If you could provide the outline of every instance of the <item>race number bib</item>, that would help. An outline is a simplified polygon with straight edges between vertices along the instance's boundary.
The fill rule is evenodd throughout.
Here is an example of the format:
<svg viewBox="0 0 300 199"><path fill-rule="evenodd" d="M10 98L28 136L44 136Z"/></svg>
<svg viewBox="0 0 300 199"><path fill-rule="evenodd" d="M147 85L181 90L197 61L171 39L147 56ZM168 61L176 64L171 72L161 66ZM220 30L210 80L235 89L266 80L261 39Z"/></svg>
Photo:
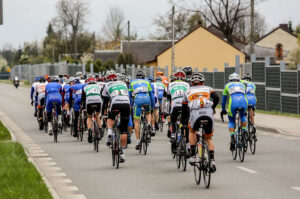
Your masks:
<svg viewBox="0 0 300 199"><path fill-rule="evenodd" d="M247 87L246 93L253 94L255 94L255 92L253 88L251 87Z"/></svg>
<svg viewBox="0 0 300 199"><path fill-rule="evenodd" d="M81 95L82 94L82 90L80 89L78 90L77 90L75 94L77 95Z"/></svg>
<svg viewBox="0 0 300 199"><path fill-rule="evenodd" d="M134 90L134 94L143 93L144 92L148 92L148 88L144 86L143 87L139 87Z"/></svg>
<svg viewBox="0 0 300 199"><path fill-rule="evenodd" d="M230 95L234 94L235 93L245 93L245 91L243 87L239 86L234 86L230 88L229 91Z"/></svg>

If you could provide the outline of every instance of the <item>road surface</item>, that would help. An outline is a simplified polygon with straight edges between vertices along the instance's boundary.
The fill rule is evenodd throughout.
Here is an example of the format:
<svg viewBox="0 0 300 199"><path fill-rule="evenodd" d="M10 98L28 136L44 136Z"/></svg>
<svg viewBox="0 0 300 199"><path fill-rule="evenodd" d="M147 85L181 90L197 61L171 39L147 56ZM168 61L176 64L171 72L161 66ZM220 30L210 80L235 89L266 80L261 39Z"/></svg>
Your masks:
<svg viewBox="0 0 300 199"><path fill-rule="evenodd" d="M102 140L100 144L100 153L94 153L92 145L87 143L86 134L82 143L71 137L69 132L59 135L57 143L53 143L53 138L38 130L37 120L33 116L33 108L30 104L30 89L23 87L16 89L11 85L0 84L0 111L4 112L12 120L53 159L56 163L79 190L73 191L85 195L87 199L110 198L141 198L145 199L152 198L170 198L174 199L191 198L241 198L245 199L288 198L300 198L300 138L271 133L258 132L258 147L255 155L246 154L244 163L232 160L229 150L229 136L226 125L216 124L214 136L217 172L212 175L211 188L207 190L203 185L197 186L194 180L192 167L188 165L187 172L182 172L176 168L176 163L170 156L170 146L165 132L159 134L153 139L146 156L138 154L134 149L135 139L126 151L126 163L121 165L119 171L112 167L110 150L104 144Z"/></svg>

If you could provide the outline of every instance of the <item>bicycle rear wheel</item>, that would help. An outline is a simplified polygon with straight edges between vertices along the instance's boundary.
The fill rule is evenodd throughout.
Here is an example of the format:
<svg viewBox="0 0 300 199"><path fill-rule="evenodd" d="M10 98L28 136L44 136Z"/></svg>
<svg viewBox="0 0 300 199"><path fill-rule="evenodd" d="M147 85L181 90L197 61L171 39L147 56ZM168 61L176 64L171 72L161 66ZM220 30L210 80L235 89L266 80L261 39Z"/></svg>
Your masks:
<svg viewBox="0 0 300 199"><path fill-rule="evenodd" d="M250 137L249 141L249 145L250 151L252 155L255 154L256 150L256 142L254 138L253 127L251 123L249 130Z"/></svg>
<svg viewBox="0 0 300 199"><path fill-rule="evenodd" d="M245 153L245 149L244 145L245 147L244 139L241 133L241 132L240 130L238 137L238 144L239 142L238 148L238 152L240 161L242 162L244 161Z"/></svg>
<svg viewBox="0 0 300 199"><path fill-rule="evenodd" d="M57 119L56 116L52 116L54 117L53 120L53 128L54 142L57 143L57 139L58 129Z"/></svg>
<svg viewBox="0 0 300 199"><path fill-rule="evenodd" d="M182 158L181 154L181 150L180 146L178 147L176 147L176 151L175 156L177 168L180 169L181 163L181 158Z"/></svg>
<svg viewBox="0 0 300 199"><path fill-rule="evenodd" d="M149 140L148 142L148 134L149 136L148 132L149 133L147 129L146 130L146 126L143 131L143 143L144 141L143 146L143 151L145 156L147 153L148 146L149 142L148 144Z"/></svg>
<svg viewBox="0 0 300 199"><path fill-rule="evenodd" d="M184 171L186 171L187 159L187 155L186 144L185 139L182 139L181 150L181 163L182 171L186 172Z"/></svg>
<svg viewBox="0 0 300 199"><path fill-rule="evenodd" d="M119 168L120 158L121 145L120 140L120 134L118 133L117 132L115 137L116 137L115 153L117 154L115 155L116 161L115 159L116 163L116 169L117 169Z"/></svg>
<svg viewBox="0 0 300 199"><path fill-rule="evenodd" d="M80 140L82 143L83 139L84 125L84 124L83 120L81 120L80 125L80 134L79 132L80 136Z"/></svg>
<svg viewBox="0 0 300 199"><path fill-rule="evenodd" d="M201 181L201 174L200 165L198 161L193 167L194 167L194 178L197 185L199 185Z"/></svg>
<svg viewBox="0 0 300 199"><path fill-rule="evenodd" d="M211 162L209 154L209 150L207 144L204 144L202 147L202 162L203 166L202 168L204 183L206 188L208 189L210 185L211 178L211 174L210 169Z"/></svg>

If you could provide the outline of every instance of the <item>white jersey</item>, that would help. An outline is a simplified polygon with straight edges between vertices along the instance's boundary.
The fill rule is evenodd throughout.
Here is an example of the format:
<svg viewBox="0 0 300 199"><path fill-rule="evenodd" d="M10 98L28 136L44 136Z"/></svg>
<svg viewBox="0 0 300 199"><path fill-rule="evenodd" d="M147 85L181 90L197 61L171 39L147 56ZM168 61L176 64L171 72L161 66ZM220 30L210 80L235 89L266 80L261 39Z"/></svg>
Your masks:
<svg viewBox="0 0 300 199"><path fill-rule="evenodd" d="M102 96L107 97L109 97L111 101L111 107L112 105L113 104L130 104L129 95L128 89L126 84L124 82L120 81L112 81L107 83L106 83L104 88L102 92Z"/></svg>
<svg viewBox="0 0 300 199"><path fill-rule="evenodd" d="M45 89L47 84L45 83L40 83L36 85L36 89L35 92L36 90L36 95L38 95L44 93L45 93Z"/></svg>
<svg viewBox="0 0 300 199"><path fill-rule="evenodd" d="M32 85L33 90L34 88L33 96L36 96L36 87L41 83L39 82L34 82Z"/></svg>
<svg viewBox="0 0 300 199"><path fill-rule="evenodd" d="M87 85L83 88L85 93L86 99L86 105L96 103L102 103L101 92L102 88L99 85L95 84L89 84Z"/></svg>
<svg viewBox="0 0 300 199"><path fill-rule="evenodd" d="M170 95L171 97L171 104L172 110L175 107L181 107L184 95L186 92L190 87L188 83L181 81L177 81L170 83L170 85L168 87L167 95Z"/></svg>

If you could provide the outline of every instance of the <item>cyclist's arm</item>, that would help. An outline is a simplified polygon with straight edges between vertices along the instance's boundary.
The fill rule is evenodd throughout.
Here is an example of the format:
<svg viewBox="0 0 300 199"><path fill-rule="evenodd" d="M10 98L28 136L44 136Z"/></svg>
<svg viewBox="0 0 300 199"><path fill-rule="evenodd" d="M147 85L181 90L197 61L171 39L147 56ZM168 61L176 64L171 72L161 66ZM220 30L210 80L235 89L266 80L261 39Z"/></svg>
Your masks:
<svg viewBox="0 0 300 199"><path fill-rule="evenodd" d="M31 92L31 100L33 101L34 88L32 85Z"/></svg>
<svg viewBox="0 0 300 199"><path fill-rule="evenodd" d="M82 108L85 109L86 105L86 94L82 88L82 98L81 105L82 103Z"/></svg>
<svg viewBox="0 0 300 199"><path fill-rule="evenodd" d="M211 92L210 96L213 100L213 104L212 108L214 111L219 101L219 97L215 91L214 91L212 92Z"/></svg>
<svg viewBox="0 0 300 199"><path fill-rule="evenodd" d="M188 119L187 115L189 115L188 110L189 112L188 107L188 101L186 95L184 95L182 103L182 109L181 122L183 125L187 125L189 117Z"/></svg>
<svg viewBox="0 0 300 199"><path fill-rule="evenodd" d="M149 82L148 85L148 92L150 97L151 107L154 108L155 106L154 96L153 93L152 88Z"/></svg>

